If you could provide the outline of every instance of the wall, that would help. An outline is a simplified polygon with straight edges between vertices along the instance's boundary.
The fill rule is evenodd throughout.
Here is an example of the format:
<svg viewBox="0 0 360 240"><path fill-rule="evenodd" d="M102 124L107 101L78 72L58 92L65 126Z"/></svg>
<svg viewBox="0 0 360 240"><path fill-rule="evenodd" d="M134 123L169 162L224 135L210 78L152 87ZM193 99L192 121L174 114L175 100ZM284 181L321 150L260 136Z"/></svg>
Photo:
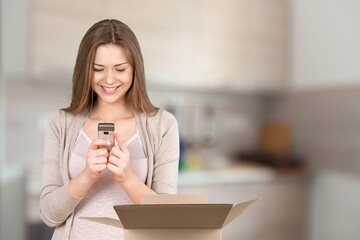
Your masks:
<svg viewBox="0 0 360 240"><path fill-rule="evenodd" d="M5 86L3 72L3 60L0 54L0 170L3 162L5 158L4 134L5 128L5 115L4 117L5 111ZM3 51L3 30L2 32L3 27L0 23L0 53ZM3 9L3 4L1 0L0 2L0 18L1 20L0 22L1 24L3 19L2 17L3 15L1 9Z"/></svg>
<svg viewBox="0 0 360 240"><path fill-rule="evenodd" d="M293 18L293 32L292 36L293 40L293 56L292 83L295 89L299 90L301 89L318 88L330 86L335 86L360 84L360 70L359 66L360 52L359 41L360 43L360 2L357 0L345 0L341 1L335 0L292 0Z"/></svg>
<svg viewBox="0 0 360 240"><path fill-rule="evenodd" d="M8 131L6 124L6 111L7 105L6 94L8 94L6 90L7 82L10 76L19 75L26 75L28 68L28 33L27 31L29 22L28 19L28 5L29 1L25 0L1 0L0 3L0 93L0 239L14 239L18 240L25 239L26 232L25 227L25 172L22 164L16 164L8 160L8 150L5 136ZM16 151L22 146L17 143L18 148Z"/></svg>
<svg viewBox="0 0 360 240"><path fill-rule="evenodd" d="M287 121L292 125L294 133L294 141L293 146L296 153L303 156L307 164L316 171L333 170L356 174L360 174L360 160L359 162L360 149L358 145L360 141L360 112L358 109L358 99L360 99L360 87L339 87L332 89L321 89L295 92L285 96L273 98L267 101L266 112L267 120L278 121Z"/></svg>
<svg viewBox="0 0 360 240"><path fill-rule="evenodd" d="M29 16L30 12L28 11L31 1L25 0L2 0L1 13L1 25L2 37L1 61L3 74L5 78L14 75L26 75L28 71L29 44L30 36L29 31L31 24Z"/></svg>

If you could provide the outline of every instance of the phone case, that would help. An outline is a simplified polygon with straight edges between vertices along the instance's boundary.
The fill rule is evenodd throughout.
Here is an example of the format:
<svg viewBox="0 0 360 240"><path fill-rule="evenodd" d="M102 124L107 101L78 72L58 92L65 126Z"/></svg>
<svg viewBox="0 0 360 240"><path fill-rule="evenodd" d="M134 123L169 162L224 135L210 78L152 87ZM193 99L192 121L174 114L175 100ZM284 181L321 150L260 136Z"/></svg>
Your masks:
<svg viewBox="0 0 360 240"><path fill-rule="evenodd" d="M112 143L111 144L110 146L105 146L110 150L114 144L114 137L113 133L115 129L114 123L99 123L98 126L98 137L99 139L103 139L107 140Z"/></svg>

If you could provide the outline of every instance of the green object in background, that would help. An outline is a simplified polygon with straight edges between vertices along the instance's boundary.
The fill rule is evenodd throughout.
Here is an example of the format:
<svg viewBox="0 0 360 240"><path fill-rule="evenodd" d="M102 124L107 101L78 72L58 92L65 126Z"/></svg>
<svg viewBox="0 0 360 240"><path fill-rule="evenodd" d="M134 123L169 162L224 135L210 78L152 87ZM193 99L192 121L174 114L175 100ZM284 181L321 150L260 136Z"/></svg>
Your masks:
<svg viewBox="0 0 360 240"><path fill-rule="evenodd" d="M180 149L179 166L179 171L182 171L187 169L186 159L185 155L186 157L186 143L184 139L180 137L180 141L179 139L180 145Z"/></svg>
<svg viewBox="0 0 360 240"><path fill-rule="evenodd" d="M185 161L185 159L181 159L180 157L179 162L179 171L183 171L187 169L186 159Z"/></svg>

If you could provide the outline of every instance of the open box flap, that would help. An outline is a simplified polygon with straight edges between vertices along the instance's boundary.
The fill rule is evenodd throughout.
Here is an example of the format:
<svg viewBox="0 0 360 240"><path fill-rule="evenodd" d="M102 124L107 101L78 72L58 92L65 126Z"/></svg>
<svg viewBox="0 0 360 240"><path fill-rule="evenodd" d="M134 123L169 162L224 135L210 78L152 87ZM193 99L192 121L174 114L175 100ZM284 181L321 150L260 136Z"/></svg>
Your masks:
<svg viewBox="0 0 360 240"><path fill-rule="evenodd" d="M224 222L222 228L229 224L231 222L236 218L246 209L250 206L254 204L256 202L262 198L257 198L259 199L256 199L248 201L238 204L234 205L230 211L229 214Z"/></svg>
<svg viewBox="0 0 360 240"><path fill-rule="evenodd" d="M123 228L123 226L120 220L119 219L115 219L106 217L80 217L80 219L83 219L99 223L116 227L121 228Z"/></svg>
<svg viewBox="0 0 360 240"><path fill-rule="evenodd" d="M150 204L148 205L116 205L114 208L125 229L220 229L233 206L233 204Z"/></svg>
<svg viewBox="0 0 360 240"><path fill-rule="evenodd" d="M111 226L128 229L220 229L226 226L241 214L246 209L260 199L260 198L234 205L232 204L156 204L124 205L119 205L113 206L120 219L116 219L105 217L79 217L82 219L88 220Z"/></svg>

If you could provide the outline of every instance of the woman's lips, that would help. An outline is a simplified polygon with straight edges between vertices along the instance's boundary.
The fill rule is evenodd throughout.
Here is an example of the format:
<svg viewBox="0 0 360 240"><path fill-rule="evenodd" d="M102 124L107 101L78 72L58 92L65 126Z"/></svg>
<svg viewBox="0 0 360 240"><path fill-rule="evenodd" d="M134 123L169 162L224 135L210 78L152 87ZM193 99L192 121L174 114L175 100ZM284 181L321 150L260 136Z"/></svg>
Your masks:
<svg viewBox="0 0 360 240"><path fill-rule="evenodd" d="M116 91L120 86L113 87L109 87L101 86L102 89L104 93L108 94L112 94L116 92Z"/></svg>

